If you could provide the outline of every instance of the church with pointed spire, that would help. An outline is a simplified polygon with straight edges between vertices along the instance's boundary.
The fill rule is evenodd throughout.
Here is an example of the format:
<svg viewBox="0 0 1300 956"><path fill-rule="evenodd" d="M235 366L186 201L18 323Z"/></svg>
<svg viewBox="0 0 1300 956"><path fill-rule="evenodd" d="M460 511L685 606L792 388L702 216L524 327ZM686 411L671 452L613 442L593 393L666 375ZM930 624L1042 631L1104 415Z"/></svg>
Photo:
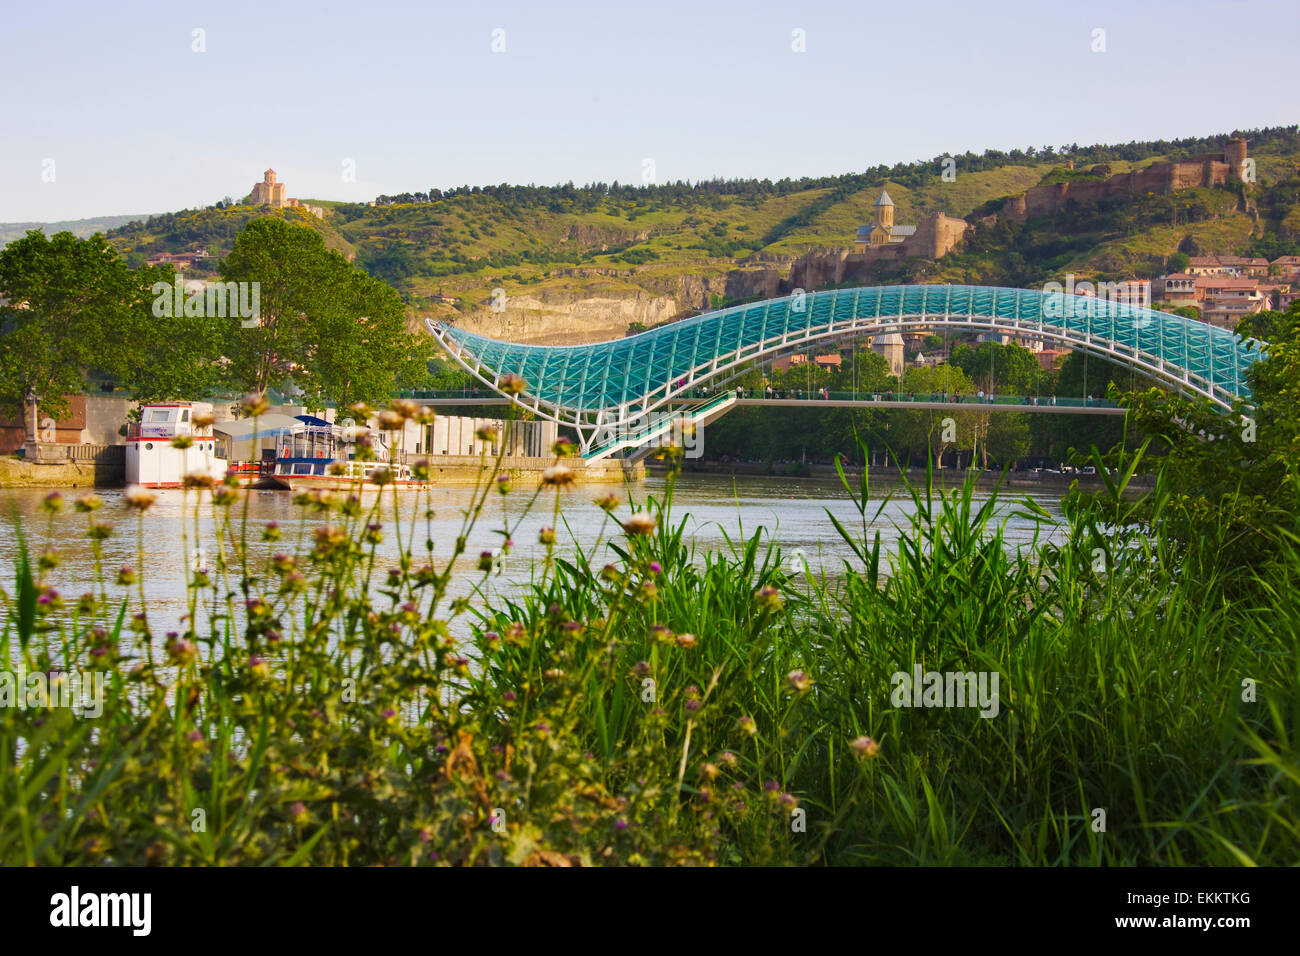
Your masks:
<svg viewBox="0 0 1300 956"><path fill-rule="evenodd" d="M854 253L872 259L920 257L937 259L948 253L965 235L968 225L965 220L949 217L942 213L929 214L919 225L900 225L895 222L895 205L887 190L883 189L874 205L875 223L861 225L857 231Z"/></svg>

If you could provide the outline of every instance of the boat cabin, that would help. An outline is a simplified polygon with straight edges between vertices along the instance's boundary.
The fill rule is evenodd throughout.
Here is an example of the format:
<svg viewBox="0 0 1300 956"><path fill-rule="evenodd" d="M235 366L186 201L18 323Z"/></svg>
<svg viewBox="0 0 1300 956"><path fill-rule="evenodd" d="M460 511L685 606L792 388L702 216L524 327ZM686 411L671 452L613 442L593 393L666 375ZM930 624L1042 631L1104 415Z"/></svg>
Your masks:
<svg viewBox="0 0 1300 956"><path fill-rule="evenodd" d="M142 407L140 422L129 424L126 440L126 480L128 484L154 488L180 487L186 475L198 473L220 480L226 475L227 461L218 457L211 424L195 425L195 416L211 416L214 408L210 403L196 402L147 403ZM189 436L193 442L186 448L173 447L172 440L179 436Z"/></svg>

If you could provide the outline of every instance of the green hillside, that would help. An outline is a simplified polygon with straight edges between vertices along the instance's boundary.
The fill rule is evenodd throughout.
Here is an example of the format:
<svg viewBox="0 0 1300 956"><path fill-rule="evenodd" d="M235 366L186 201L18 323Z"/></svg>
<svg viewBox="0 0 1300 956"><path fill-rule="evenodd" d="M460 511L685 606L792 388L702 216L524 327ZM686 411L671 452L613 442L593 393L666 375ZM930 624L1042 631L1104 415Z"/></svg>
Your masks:
<svg viewBox="0 0 1300 956"><path fill-rule="evenodd" d="M1239 184L1093 204L1038 221L1015 223L994 217L1003 200L1039 183L1098 176L1090 167L1101 162L1117 173L1156 161L1184 159L1222 149L1229 135L1111 146L1045 148L955 156L956 180L942 179L943 158L838 176L778 181L714 181L695 184L465 187L378 197L373 204L328 203L324 221L293 209L273 212L321 231L327 243L399 289L412 312L428 314L481 307L499 285L509 294L553 292L574 295L647 292L669 295L685 281L720 276L766 263L786 272L791 258L809 251L851 246L858 225L872 220L875 199L886 186L896 204L896 222L909 223L937 211L985 223L953 254L938 262L909 261L879 281L946 280L1023 285L1040 283L1067 271L1102 279L1158 274L1172 252L1276 255L1300 250L1300 138L1295 127L1247 131L1259 181L1248 193ZM113 230L109 237L134 263L152 252L205 248L220 258L245 223L269 211L250 206L219 206L152 218Z"/></svg>

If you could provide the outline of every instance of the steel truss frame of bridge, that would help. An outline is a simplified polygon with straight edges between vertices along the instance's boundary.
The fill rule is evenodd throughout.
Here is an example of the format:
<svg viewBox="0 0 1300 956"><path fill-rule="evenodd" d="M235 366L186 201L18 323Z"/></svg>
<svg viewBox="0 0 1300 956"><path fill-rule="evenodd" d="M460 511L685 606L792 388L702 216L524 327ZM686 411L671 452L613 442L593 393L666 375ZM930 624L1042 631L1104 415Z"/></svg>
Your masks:
<svg viewBox="0 0 1300 956"><path fill-rule="evenodd" d="M1244 376L1265 346L1206 323L1142 307L1058 292L979 286L928 285L866 287L795 295L735 306L666 324L624 339L579 346L542 346L507 343L441 323L425 322L444 349L476 378L501 395L500 381L514 373L527 383L517 402L538 416L576 429L584 456L592 460L629 446L629 434L649 441L657 429L645 426L669 403L682 403L701 383L723 383L746 372L755 361L797 351L823 341L921 329L994 332L1058 343L1120 364L1182 392L1206 398L1225 410L1251 395ZM714 399L677 416L718 415Z"/></svg>

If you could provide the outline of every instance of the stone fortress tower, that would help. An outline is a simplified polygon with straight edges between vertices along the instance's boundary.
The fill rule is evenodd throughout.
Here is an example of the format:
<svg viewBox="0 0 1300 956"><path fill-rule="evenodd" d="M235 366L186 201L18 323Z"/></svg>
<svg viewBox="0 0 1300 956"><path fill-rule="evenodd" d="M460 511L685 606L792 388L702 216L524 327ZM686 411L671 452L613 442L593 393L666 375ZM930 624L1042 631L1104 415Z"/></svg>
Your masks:
<svg viewBox="0 0 1300 956"><path fill-rule="evenodd" d="M286 184L277 181L277 175L274 169L267 169L261 182L255 183L247 201L254 205L276 208L300 208L319 218L324 218L324 211L322 207L308 205L295 198L286 197Z"/></svg>
<svg viewBox="0 0 1300 956"><path fill-rule="evenodd" d="M272 169L267 169L264 173L264 179L254 185L252 192L252 202L256 205L267 205L277 208L282 208L287 205L285 193L285 184L277 182L276 172Z"/></svg>

